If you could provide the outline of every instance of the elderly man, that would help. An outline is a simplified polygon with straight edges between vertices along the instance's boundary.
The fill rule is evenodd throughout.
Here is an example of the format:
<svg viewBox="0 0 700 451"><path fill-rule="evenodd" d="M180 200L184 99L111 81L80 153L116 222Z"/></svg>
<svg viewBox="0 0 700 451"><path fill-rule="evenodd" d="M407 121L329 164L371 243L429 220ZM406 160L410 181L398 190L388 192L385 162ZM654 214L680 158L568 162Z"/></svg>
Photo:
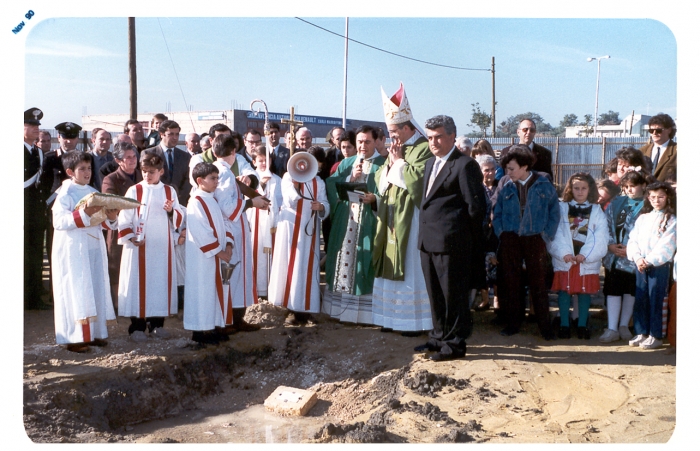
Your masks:
<svg viewBox="0 0 700 451"><path fill-rule="evenodd" d="M307 150L312 146L313 136L310 130L306 127L300 127L296 132L295 136L297 147L296 149Z"/></svg>
<svg viewBox="0 0 700 451"><path fill-rule="evenodd" d="M99 170L107 163L114 160L114 156L110 150L112 143L112 135L104 129L98 128L92 130L92 138L94 147L91 153L93 157L93 162L95 166L93 173L97 176L96 185L101 187L103 178Z"/></svg>
<svg viewBox="0 0 700 451"><path fill-rule="evenodd" d="M417 347L416 351L438 351L429 358L435 362L463 357L466 351L466 340L472 333L472 320L468 297L471 277L479 272L470 269L483 264L483 235L482 224L487 208L480 167L472 158L461 153L455 145L456 128L453 119L448 116L436 116L425 122L430 151L434 156L426 163L423 196L420 211L420 227L418 241L422 269L430 301L433 326L427 344Z"/></svg>
<svg viewBox="0 0 700 451"><path fill-rule="evenodd" d="M324 161L323 169L321 170L320 177L324 180L330 176L330 169L338 162L345 158L340 149L340 144L339 140L345 131L344 127L337 126L332 128L328 135L327 141L329 142L330 146L326 151L326 155Z"/></svg>
<svg viewBox="0 0 700 451"><path fill-rule="evenodd" d="M664 181L669 175L677 175L676 163L677 157L677 144L673 140L677 131L675 121L667 114L660 113L649 119L648 128L651 138L651 142L641 147L641 152L652 160L652 171L655 178L660 181Z"/></svg>
<svg viewBox="0 0 700 451"><path fill-rule="evenodd" d="M553 176L552 167L552 154L550 150L538 144L534 143L534 139L536 134L536 125L531 119L523 119L519 124L517 132L519 139L519 143L529 147L536 157L536 161L531 170L548 174L551 181ZM501 151L500 160L502 162L512 146L508 146ZM502 164L503 170L507 169Z"/></svg>
<svg viewBox="0 0 700 451"><path fill-rule="evenodd" d="M470 153L473 146L472 142L466 135L462 135L456 139L455 144L459 151L468 156L470 156Z"/></svg>
<svg viewBox="0 0 700 451"><path fill-rule="evenodd" d="M200 144L200 136L196 133L193 132L186 135L185 142L187 150L191 156L201 153L202 151Z"/></svg>
<svg viewBox="0 0 700 451"><path fill-rule="evenodd" d="M377 173L376 178L379 196L377 215L377 230L374 242L372 261L375 271L372 303L374 324L381 326L383 331L397 330L408 336L418 336L424 331L433 329L430 303L421 267L418 245L419 209L422 199L425 164L432 155L426 139L415 122L402 83L399 89L390 99L382 90L385 119L392 142L387 161Z"/></svg>
<svg viewBox="0 0 700 451"><path fill-rule="evenodd" d="M39 127L43 112L37 108L30 108L24 112L24 143L23 147L24 159L24 224L23 228L24 238L24 308L29 309L37 309L44 310L52 308L41 301L42 287L42 272L44 231L46 227L46 217L43 213L45 207L40 180L44 156L42 151L33 144L39 137Z"/></svg>
<svg viewBox="0 0 700 451"><path fill-rule="evenodd" d="M165 162L164 169L164 173L160 180L164 183L173 186L177 192L180 205L187 205L192 187L190 183L189 172L189 165L191 156L188 152L177 147L180 133L180 127L178 123L174 121L166 120L160 124L158 131L162 141L156 146L144 150L144 152L153 152L159 155Z"/></svg>

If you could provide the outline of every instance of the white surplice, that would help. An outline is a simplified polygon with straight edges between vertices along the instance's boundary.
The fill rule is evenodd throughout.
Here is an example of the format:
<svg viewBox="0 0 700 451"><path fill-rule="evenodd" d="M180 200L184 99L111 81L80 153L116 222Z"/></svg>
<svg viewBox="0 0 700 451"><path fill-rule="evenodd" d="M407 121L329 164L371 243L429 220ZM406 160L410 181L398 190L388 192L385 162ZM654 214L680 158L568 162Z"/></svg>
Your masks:
<svg viewBox="0 0 700 451"><path fill-rule="evenodd" d="M251 229L253 266L253 281L256 287L258 296L267 296L268 292L269 272L269 263L272 257L273 243L273 236L271 231L276 228L279 217L279 210L283 200L281 190L281 178L274 173L264 188L258 187L257 192L270 200L269 210L262 210L255 208L251 208L246 211ZM258 178L262 179L259 171Z"/></svg>
<svg viewBox="0 0 700 451"><path fill-rule="evenodd" d="M128 188L125 196L140 201L143 205L136 209L122 210L119 214L119 234L118 243L123 245L118 292L118 315L128 317L166 317L177 313L177 272L173 233L182 223L184 215L174 188L161 182L152 186L143 181ZM129 240L140 234L139 227L143 227L144 245L137 247ZM163 207L167 199L173 201L172 215L168 214Z"/></svg>
<svg viewBox="0 0 700 451"><path fill-rule="evenodd" d="M80 185L67 178L62 184L52 208L54 232L52 254L54 312L56 340L58 344L79 343L108 338L106 321L116 319L110 293L106 248L102 229L116 229L116 221L106 221L99 225L90 226L90 217L82 210L74 210L75 205L85 196L97 190L87 185Z"/></svg>
<svg viewBox="0 0 700 451"><path fill-rule="evenodd" d="M227 242L233 243L233 237L226 230L225 222L213 193L209 193L196 188L192 193L187 206L187 236L185 256L186 260L184 316L183 321L185 330L206 331L232 324L231 300L229 286L223 284L220 270L221 260L215 255L225 249Z"/></svg>
<svg viewBox="0 0 700 451"><path fill-rule="evenodd" d="M214 164L219 170L219 182L214 196L218 203L228 231L232 234L234 245L234 250L230 263L234 264L240 262L236 267L230 280L230 288L233 301L233 308L241 308L250 306L257 302L256 286L252 283L253 277L253 258L251 248L251 232L247 217L244 212L245 206L245 199L238 188L235 177L228 163L222 160L217 160Z"/></svg>
<svg viewBox="0 0 700 451"><path fill-rule="evenodd" d="M295 189L290 174L286 173L282 179L282 189L283 201L276 233L268 298L274 305L286 307L293 311L315 313L319 313L321 304L319 263L321 222L329 213L330 209L324 183L318 176L309 182L302 184L299 192ZM311 199L321 202L324 207L323 211L312 214Z"/></svg>

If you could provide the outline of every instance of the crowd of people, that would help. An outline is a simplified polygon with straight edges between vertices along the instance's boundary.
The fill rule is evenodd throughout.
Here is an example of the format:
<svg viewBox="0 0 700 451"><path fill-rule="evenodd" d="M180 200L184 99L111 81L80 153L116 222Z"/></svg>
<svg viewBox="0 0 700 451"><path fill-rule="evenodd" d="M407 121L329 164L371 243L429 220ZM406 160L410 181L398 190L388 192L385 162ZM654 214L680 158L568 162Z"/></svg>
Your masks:
<svg viewBox="0 0 700 451"><path fill-rule="evenodd" d="M350 131L336 126L328 133L329 148L314 145L311 131L303 126L281 144L280 124L271 123L265 135L252 128L242 135L219 123L202 136L192 132L185 137L186 149L177 148L181 126L160 113L152 117L152 133L145 137L140 122L130 119L116 140L104 129L92 129L92 150L76 151L80 126L66 121L56 126L60 147L52 151L50 135L40 130L43 111L33 107L25 112L24 308L54 310L57 343L76 353L107 344L106 322L117 315L130 318L129 338L136 342L168 337L167 318L183 310L183 323L198 347L218 344L236 331L254 332L260 327L244 320L246 308L263 301L289 310L286 325L314 324L319 313L344 322L379 326L381 332L428 337L426 343L414 348L436 362L463 357L473 326L472 312L492 309L505 337L519 333L528 308L544 340L592 337L588 319L592 296L601 290L601 267L608 324L598 341L607 343L623 340L645 349L660 348L666 335L675 347L676 161L675 122L663 113L649 119L650 143L639 149L623 147L605 167L606 178L599 180L584 172L573 174L563 187L554 186L551 151L535 143L536 123L526 118L518 126L519 143L502 149L498 158L488 141L458 136L451 116L433 116L421 127L414 119L403 85L390 97L381 91L390 146L382 129L366 125ZM133 201L113 205L107 195L104 206L83 206L85 195L99 192ZM42 292L44 241L51 274L51 294ZM549 291L557 293L559 310L550 312ZM667 331L664 308L671 312Z"/></svg>

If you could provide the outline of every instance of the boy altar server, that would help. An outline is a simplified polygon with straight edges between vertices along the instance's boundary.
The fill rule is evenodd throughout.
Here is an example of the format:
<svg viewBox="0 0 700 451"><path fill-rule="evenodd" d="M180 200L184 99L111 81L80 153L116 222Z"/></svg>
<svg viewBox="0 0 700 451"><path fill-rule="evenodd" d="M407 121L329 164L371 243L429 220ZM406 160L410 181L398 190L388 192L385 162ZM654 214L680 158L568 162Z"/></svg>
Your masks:
<svg viewBox="0 0 700 451"><path fill-rule="evenodd" d="M163 329L165 317L177 314L177 275L173 233L182 223L184 215L175 190L172 186L163 184L160 179L164 172L164 162L162 157L155 152L143 151L140 161L143 181L130 187L127 191L125 197L136 199L144 205L137 209L121 210L119 217L119 236L118 243L123 245L118 292L118 305L119 315L132 318L128 331L131 339L138 342L146 339L145 331L148 327L151 336L159 338L167 338L169 334Z"/></svg>
<svg viewBox="0 0 700 451"><path fill-rule="evenodd" d="M76 205L84 196L97 191L89 185L92 173L92 159L89 154L77 151L71 151L64 154L62 162L69 178L62 183L52 208L54 232L52 252L54 308L56 340L58 344L66 344L69 351L87 353L89 345L102 346L108 344L103 340L108 337L106 321L116 319L110 293L106 249L102 229L116 229L118 210L105 210L108 219L100 224L91 225L91 217L102 207L87 207L75 210Z"/></svg>
<svg viewBox="0 0 700 451"><path fill-rule="evenodd" d="M277 225L280 207L282 203L281 178L276 174L267 172L267 160L266 147L261 145L255 148L253 152L254 161L260 182L256 191L262 196L270 200L269 208L265 210L255 208L246 210L251 229L252 245L251 252L253 260L253 283L256 287L257 295L266 298L268 294L269 266L272 256L272 249L274 245L274 235Z"/></svg>
<svg viewBox="0 0 700 451"><path fill-rule="evenodd" d="M269 288L269 300L275 305L286 307L294 314L286 319L286 325L299 325L315 322L310 314L320 312L321 304L319 261L320 247L320 222L329 215L330 209L323 180L317 175L308 182L297 183L288 172L283 175L281 188L283 199L276 235Z"/></svg>
<svg viewBox="0 0 700 451"><path fill-rule="evenodd" d="M257 197L246 200L240 191L232 167L236 161L236 140L232 136L224 134L217 134L212 143L213 152L217 159L214 164L219 171L219 182L214 193L215 198L224 217L224 221L235 242L233 263L240 262L233 271L231 278L231 294L234 309L233 326L238 331L254 331L259 330L260 326L247 323L243 318L245 314L245 308L257 303L257 295L256 288L253 282L253 262L250 227L245 211L252 207L267 209L269 203L264 197Z"/></svg>
<svg viewBox="0 0 700 451"><path fill-rule="evenodd" d="M211 163L199 163L193 167L192 175L197 185L188 202L187 213L188 222L186 248L185 252L187 269L185 277L185 284L188 288L185 292L184 319L184 329L193 331L192 339L202 345L208 344L217 344L228 336L216 330L232 323L232 304L228 284L224 284L220 269L221 263L230 261L233 253L233 237L226 229L225 223L214 195L219 179L219 169Z"/></svg>

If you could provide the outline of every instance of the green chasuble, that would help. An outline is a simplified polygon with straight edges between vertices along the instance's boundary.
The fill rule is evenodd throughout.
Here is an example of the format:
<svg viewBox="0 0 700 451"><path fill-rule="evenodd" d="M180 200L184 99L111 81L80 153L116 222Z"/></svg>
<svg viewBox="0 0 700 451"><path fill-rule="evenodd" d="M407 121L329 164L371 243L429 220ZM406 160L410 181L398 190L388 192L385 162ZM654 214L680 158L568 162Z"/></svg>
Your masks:
<svg viewBox="0 0 700 451"><path fill-rule="evenodd" d="M390 184L379 202L377 216L378 216L377 231L375 236L372 262L375 269L375 276L391 280L404 280L405 257L414 209L419 208L423 194L423 184L426 161L433 156L430 151L427 139L421 136L413 145L403 145L405 165L403 169L403 176L407 189ZM377 187L379 185L381 175L388 167L391 160L387 159L385 165L375 174Z"/></svg>
<svg viewBox="0 0 700 451"><path fill-rule="evenodd" d="M212 148L209 148L201 154L203 162L213 163L218 159L214 156ZM236 177L240 176L237 160L234 160L234 164L231 166L231 170Z"/></svg>
<svg viewBox="0 0 700 451"><path fill-rule="evenodd" d="M330 214L332 225L327 251L326 264L326 282L329 290L344 292L354 295L364 295L372 292L375 271L372 265L372 248L377 222L376 216L369 204L359 204L358 225L357 230L350 231L350 202L339 199L336 184L345 181L352 171L357 155L343 159L340 163L335 173L326 179L326 189L331 209ZM367 190L379 198L375 174L385 162L385 158L377 154L376 158L365 160L364 165L369 165L369 172L366 178ZM343 255L343 245L347 234L351 234L355 242L354 250L355 256L349 249L350 254ZM342 284L341 279L349 279L353 285L347 284ZM347 264L354 264L354 267L338 267ZM340 280L335 283L336 274ZM345 285L345 290L340 286Z"/></svg>

